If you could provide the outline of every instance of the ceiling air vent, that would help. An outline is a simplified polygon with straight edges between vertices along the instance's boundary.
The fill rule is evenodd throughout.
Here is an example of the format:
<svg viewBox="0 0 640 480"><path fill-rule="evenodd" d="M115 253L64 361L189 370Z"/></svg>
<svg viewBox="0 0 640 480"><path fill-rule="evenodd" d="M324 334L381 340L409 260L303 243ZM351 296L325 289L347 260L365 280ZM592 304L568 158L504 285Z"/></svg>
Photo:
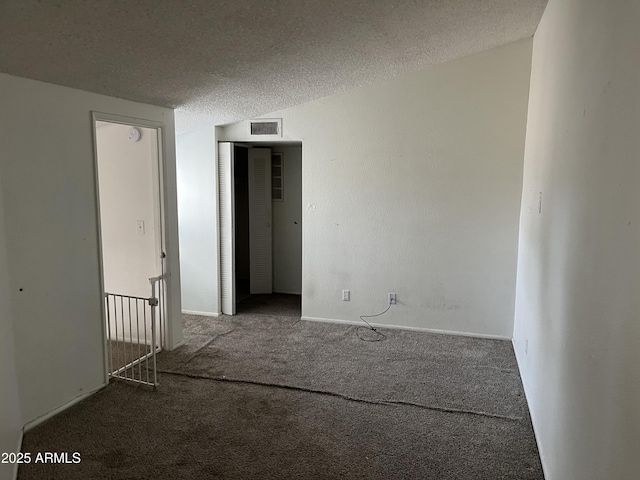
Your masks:
<svg viewBox="0 0 640 480"><path fill-rule="evenodd" d="M259 119L257 120L250 120L250 136L259 136L282 137L282 119Z"/></svg>

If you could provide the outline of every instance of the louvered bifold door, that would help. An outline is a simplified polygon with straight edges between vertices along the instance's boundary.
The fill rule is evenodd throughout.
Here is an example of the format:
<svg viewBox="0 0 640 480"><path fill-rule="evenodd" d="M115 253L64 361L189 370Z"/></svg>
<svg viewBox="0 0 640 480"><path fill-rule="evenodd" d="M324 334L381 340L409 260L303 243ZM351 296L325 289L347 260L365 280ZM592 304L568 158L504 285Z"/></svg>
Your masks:
<svg viewBox="0 0 640 480"><path fill-rule="evenodd" d="M271 150L267 148L250 148L249 153L249 205L250 287L250 294L272 294L272 226L271 191Z"/></svg>
<svg viewBox="0 0 640 480"><path fill-rule="evenodd" d="M220 243L220 284L222 313L232 315L236 314L235 268L235 257L234 253L235 243L235 212L234 171L234 144L229 142L220 142L219 147L218 172Z"/></svg>

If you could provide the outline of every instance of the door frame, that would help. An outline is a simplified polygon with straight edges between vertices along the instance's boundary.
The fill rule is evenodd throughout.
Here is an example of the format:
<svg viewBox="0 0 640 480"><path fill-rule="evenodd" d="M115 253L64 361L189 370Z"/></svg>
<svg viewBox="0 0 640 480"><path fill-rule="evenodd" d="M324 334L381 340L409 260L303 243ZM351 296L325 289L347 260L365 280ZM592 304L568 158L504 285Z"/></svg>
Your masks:
<svg viewBox="0 0 640 480"><path fill-rule="evenodd" d="M216 127L216 134L214 155L216 164L215 173L215 183L217 203L216 211L217 215L217 280L218 278L217 292L219 311L218 315L223 315L222 308L222 244L222 231L220 218L222 210L220 199L220 172L219 168L220 154L220 145L224 143L228 143L234 146L249 148L256 148L265 147L273 149L282 146L295 146L301 148L302 191L301 218L303 226L306 222L306 212L303 207L305 197L304 176L305 156L304 141L300 139L257 140L252 139L247 140L243 137L237 140L230 138L224 138L227 136L221 134L220 127ZM305 302L304 290L305 268L304 258L305 250L305 236L303 227L301 238L301 253L302 257L301 274L301 292L300 294L303 307ZM233 257L235 262L235 240L232 245ZM234 277L233 286L235 292L235 279ZM233 180L230 185L233 189Z"/></svg>
<svg viewBox="0 0 640 480"><path fill-rule="evenodd" d="M97 122L100 121L136 127L153 129L157 131L157 166L158 179L153 185L157 185L159 216L160 250L165 253L165 258L160 259L162 272L165 281L164 290L165 306L164 304L165 323L164 327L166 332L165 341L172 343L168 337L171 333L170 325L172 324L171 311L172 300L170 284L171 280L170 264L167 260L167 245L166 226L169 222L166 205L167 192L166 171L166 124L162 122L95 111L91 111L91 121L93 153L95 204L98 251L101 322L104 368L104 376L105 386L109 381L109 368L107 338L105 326L107 319L104 297L105 290L104 279L102 232L102 222L100 208L100 196L99 183Z"/></svg>

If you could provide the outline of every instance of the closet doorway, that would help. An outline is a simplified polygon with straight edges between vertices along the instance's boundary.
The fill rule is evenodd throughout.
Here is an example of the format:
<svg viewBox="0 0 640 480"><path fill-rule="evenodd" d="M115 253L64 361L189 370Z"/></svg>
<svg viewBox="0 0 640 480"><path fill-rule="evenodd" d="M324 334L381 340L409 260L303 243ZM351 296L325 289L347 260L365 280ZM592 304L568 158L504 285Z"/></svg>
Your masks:
<svg viewBox="0 0 640 480"><path fill-rule="evenodd" d="M298 143L284 144L244 143L220 142L219 147L219 172L221 259L221 292L223 313L232 315L236 313L236 305L252 295L278 293L300 295L302 279L302 192L301 177L302 145Z"/></svg>

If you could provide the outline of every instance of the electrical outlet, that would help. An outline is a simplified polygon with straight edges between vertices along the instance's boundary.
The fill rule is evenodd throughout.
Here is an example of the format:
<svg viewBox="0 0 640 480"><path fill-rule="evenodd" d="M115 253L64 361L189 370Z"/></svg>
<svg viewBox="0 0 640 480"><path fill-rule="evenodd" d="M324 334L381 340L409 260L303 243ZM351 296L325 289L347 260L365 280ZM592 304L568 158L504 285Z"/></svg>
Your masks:
<svg viewBox="0 0 640 480"><path fill-rule="evenodd" d="M389 304L392 305L396 304L396 294L394 293L389 293L388 296Z"/></svg>
<svg viewBox="0 0 640 480"><path fill-rule="evenodd" d="M342 300L345 301L350 301L350 290L343 290L342 293Z"/></svg>

